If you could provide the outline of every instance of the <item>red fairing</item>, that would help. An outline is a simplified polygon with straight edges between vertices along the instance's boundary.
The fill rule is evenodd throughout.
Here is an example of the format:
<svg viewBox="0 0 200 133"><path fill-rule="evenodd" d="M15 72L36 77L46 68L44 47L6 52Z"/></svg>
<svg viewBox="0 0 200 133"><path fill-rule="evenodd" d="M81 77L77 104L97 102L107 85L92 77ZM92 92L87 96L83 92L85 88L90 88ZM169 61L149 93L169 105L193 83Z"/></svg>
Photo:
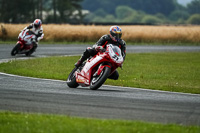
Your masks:
<svg viewBox="0 0 200 133"><path fill-rule="evenodd" d="M24 41L21 40L21 38L19 38L19 42L18 40L17 44L21 44L20 45L21 50L24 46Z"/></svg>
<svg viewBox="0 0 200 133"><path fill-rule="evenodd" d="M22 37L24 35L25 31L25 29L22 33Z"/></svg>
<svg viewBox="0 0 200 133"><path fill-rule="evenodd" d="M23 42L21 41L19 41L15 44L19 44L23 45Z"/></svg>
<svg viewBox="0 0 200 133"><path fill-rule="evenodd" d="M100 75L102 71L105 67L107 67L111 68L111 70L110 74L114 72L123 62L123 56L122 58L121 53L119 56L118 52L114 52L111 50L111 46L108 45L105 52L98 52L98 54L94 56L94 57L87 61L85 65L80 72L75 71L76 81L77 83L82 86L89 86L91 81L92 76L95 74ZM119 57L119 61L118 59Z"/></svg>
<svg viewBox="0 0 200 133"><path fill-rule="evenodd" d="M20 45L21 50L23 48L27 50L30 49L34 48L33 47L33 45L26 45L26 40L25 42L22 38L21 40L21 37L19 37L17 44L21 44ZM29 37L29 39L33 37L33 35ZM24 34L24 33L25 32L21 33Z"/></svg>
<svg viewBox="0 0 200 133"><path fill-rule="evenodd" d="M78 84L79 82L81 86L88 86L90 85L91 77L92 79L91 75L94 74L95 70L94 68L102 62L109 61L106 59L101 57L103 56L98 54L97 55L93 57L93 58L88 61L87 62L84 67L80 73L76 73L76 80ZM106 54L102 55L105 56L105 55Z"/></svg>
<svg viewBox="0 0 200 133"><path fill-rule="evenodd" d="M36 36L33 32L28 29L26 29L22 30L19 34L18 39L16 44L13 48L11 52L11 55L14 56L18 54L25 54L26 56L30 56L34 51L35 53L35 49L33 49L35 43L34 40L36 37Z"/></svg>
<svg viewBox="0 0 200 133"><path fill-rule="evenodd" d="M101 75L100 74L105 66L106 67L112 68L108 65L102 65L104 66L100 66L97 72L97 75Z"/></svg>

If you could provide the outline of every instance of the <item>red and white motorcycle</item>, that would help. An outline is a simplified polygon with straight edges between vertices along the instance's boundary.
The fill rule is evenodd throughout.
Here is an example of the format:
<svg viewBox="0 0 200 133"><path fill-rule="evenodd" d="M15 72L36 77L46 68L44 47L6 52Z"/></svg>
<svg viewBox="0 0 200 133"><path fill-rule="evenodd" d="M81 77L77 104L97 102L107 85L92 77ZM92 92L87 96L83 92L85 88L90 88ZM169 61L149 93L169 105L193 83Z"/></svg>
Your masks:
<svg viewBox="0 0 200 133"><path fill-rule="evenodd" d="M98 52L97 55L96 55L90 59L87 60L83 65L78 68L75 67L69 75L67 79L67 85L71 88L75 88L79 86L80 84L82 87L86 87L89 86L91 90L96 90L103 85L103 84L110 75L119 67L121 67L124 60L121 53L121 49L118 47L111 44L108 44L105 51L103 52Z"/></svg>
<svg viewBox="0 0 200 133"><path fill-rule="evenodd" d="M30 56L34 51L33 47L34 47L35 42L36 44L36 36L31 30L27 29L26 30L22 30L18 37L18 41L14 47L11 52L11 55L14 56L17 54L25 54L26 56Z"/></svg>

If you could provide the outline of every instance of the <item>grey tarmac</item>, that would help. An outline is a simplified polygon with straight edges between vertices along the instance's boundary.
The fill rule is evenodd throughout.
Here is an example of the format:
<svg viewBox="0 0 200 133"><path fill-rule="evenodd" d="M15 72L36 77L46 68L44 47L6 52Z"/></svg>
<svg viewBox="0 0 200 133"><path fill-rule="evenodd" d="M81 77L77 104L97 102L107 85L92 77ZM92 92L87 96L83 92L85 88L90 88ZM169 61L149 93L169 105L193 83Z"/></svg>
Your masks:
<svg viewBox="0 0 200 133"><path fill-rule="evenodd" d="M174 123L186 125L200 125L200 95L196 94L175 93L171 92L159 91L138 88L120 87L104 85L98 90L94 91L87 88L79 87L76 89L68 88L65 81L33 78L12 75L0 73L0 110L4 110L26 112L46 113L53 114L62 114L72 116L106 119L138 120L143 121L165 123ZM64 55L81 55L87 46L88 45L40 45L32 57L32 58L45 56ZM180 52L184 51L187 52L200 52L200 46L131 46L127 45L127 53L161 52L165 51ZM10 55L10 51L14 45L0 45L0 61L7 59L14 59ZM30 58L23 56L16 56L15 58Z"/></svg>

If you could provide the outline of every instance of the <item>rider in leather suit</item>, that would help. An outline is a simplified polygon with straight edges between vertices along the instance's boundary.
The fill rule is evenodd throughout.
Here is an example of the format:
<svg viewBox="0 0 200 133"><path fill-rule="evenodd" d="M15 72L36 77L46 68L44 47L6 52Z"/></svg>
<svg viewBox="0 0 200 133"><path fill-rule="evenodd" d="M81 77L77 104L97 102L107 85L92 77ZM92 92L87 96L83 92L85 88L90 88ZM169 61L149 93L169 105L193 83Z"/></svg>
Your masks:
<svg viewBox="0 0 200 133"><path fill-rule="evenodd" d="M75 65L77 67L81 66L84 61L91 56L93 56L97 54L98 52L99 51L106 47L107 44L112 44L118 46L121 50L123 58L125 59L126 53L126 43L125 41L121 39L122 33L121 28L118 26L111 26L110 29L110 34L106 35L103 35L96 43L92 48L90 47L88 47L85 51L82 56ZM108 77L111 79L117 80L119 76L118 71L117 73L117 69L113 74Z"/></svg>
<svg viewBox="0 0 200 133"><path fill-rule="evenodd" d="M33 44L34 46L32 50L35 51L38 46L38 41L42 39L43 39L44 33L43 34L42 21L39 19L35 19L33 23L31 23L27 28L26 26L23 30L29 29L33 29L31 31L35 34L37 38L35 39L37 40L33 41Z"/></svg>

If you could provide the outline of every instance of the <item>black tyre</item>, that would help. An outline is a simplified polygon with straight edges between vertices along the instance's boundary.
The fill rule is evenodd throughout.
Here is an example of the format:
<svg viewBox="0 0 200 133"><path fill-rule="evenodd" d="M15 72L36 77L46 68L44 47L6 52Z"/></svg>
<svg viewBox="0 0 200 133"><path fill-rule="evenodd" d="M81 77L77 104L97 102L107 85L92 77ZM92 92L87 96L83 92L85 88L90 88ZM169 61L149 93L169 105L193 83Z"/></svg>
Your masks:
<svg viewBox="0 0 200 133"><path fill-rule="evenodd" d="M80 85L76 82L75 72L77 69L78 68L74 68L70 74L69 75L67 79L67 85L71 88L76 88Z"/></svg>
<svg viewBox="0 0 200 133"><path fill-rule="evenodd" d="M27 56L32 56L30 55L34 52L32 49L24 54Z"/></svg>
<svg viewBox="0 0 200 133"><path fill-rule="evenodd" d="M13 56L15 56L20 50L20 44L18 43L19 44L15 45L16 46L12 49L11 54Z"/></svg>
<svg viewBox="0 0 200 133"><path fill-rule="evenodd" d="M112 69L108 67L104 67L104 68L100 74L99 76L93 76L93 77L90 84L90 89L92 90L96 90L103 85L103 84L106 80L110 74L111 70Z"/></svg>
<svg viewBox="0 0 200 133"><path fill-rule="evenodd" d="M27 56L31 56L31 53L32 55L35 51L37 47L38 46L33 46L32 50L31 48L30 51L26 52L25 55Z"/></svg>

